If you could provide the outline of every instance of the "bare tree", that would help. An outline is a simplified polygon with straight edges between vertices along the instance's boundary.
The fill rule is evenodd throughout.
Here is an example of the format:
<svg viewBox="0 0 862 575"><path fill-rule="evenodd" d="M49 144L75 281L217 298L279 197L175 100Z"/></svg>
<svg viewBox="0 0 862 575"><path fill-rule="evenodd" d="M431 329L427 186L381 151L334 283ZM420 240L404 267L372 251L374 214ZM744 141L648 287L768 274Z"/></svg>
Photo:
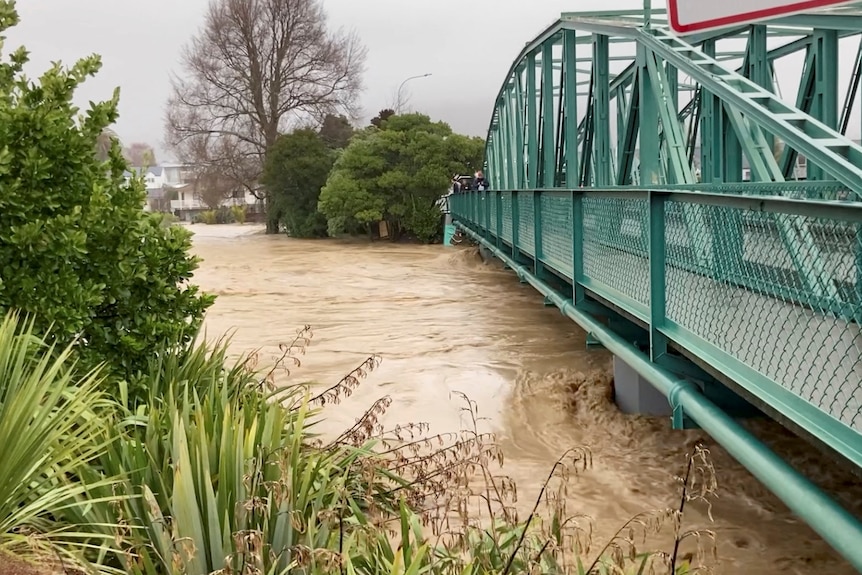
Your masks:
<svg viewBox="0 0 862 575"><path fill-rule="evenodd" d="M119 136L110 128L105 128L99 135L96 140L95 151L96 156L99 161L107 161L112 146L115 141L119 144Z"/></svg>
<svg viewBox="0 0 862 575"><path fill-rule="evenodd" d="M266 193L258 188L266 152L291 124L310 121L320 122L327 114L345 113L355 117L355 103L360 90L366 51L354 33L328 31L326 16L319 0L211 0L203 28L183 53L183 75L173 78L173 94L169 102L167 117L167 142L186 163L215 167L219 173L263 198Z"/></svg>
<svg viewBox="0 0 862 575"><path fill-rule="evenodd" d="M214 210L220 208L225 200L231 197L233 193L238 187L231 177L226 177L218 172L214 167L202 169L196 174L193 185L194 192L197 198L206 205L209 209Z"/></svg>
<svg viewBox="0 0 862 575"><path fill-rule="evenodd" d="M131 166L138 167L150 167L156 165L155 153L153 148L149 144L140 142L134 142L124 149L124 155Z"/></svg>

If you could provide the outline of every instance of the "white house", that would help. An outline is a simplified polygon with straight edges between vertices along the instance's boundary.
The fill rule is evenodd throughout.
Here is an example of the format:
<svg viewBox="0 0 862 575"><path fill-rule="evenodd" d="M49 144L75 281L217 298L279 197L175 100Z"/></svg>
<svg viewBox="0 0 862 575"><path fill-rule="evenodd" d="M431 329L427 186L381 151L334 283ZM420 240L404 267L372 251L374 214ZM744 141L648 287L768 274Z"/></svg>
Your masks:
<svg viewBox="0 0 862 575"><path fill-rule="evenodd" d="M139 176L143 175L147 193L144 209L146 211L168 211L169 207L168 198L168 193L172 186L166 180L166 171L163 166L153 166L148 168L137 167L133 167L124 174L127 181L133 176Z"/></svg>
<svg viewBox="0 0 862 575"><path fill-rule="evenodd" d="M179 163L167 163L146 168L132 167L125 175L127 180L134 175L143 175L147 191L147 198L144 207L144 211L154 211L171 212L184 221L191 221L197 214L210 209L197 195L193 184L194 176L191 166ZM221 202L221 206L226 207L245 205L251 213L262 211L260 202L250 191L238 191Z"/></svg>

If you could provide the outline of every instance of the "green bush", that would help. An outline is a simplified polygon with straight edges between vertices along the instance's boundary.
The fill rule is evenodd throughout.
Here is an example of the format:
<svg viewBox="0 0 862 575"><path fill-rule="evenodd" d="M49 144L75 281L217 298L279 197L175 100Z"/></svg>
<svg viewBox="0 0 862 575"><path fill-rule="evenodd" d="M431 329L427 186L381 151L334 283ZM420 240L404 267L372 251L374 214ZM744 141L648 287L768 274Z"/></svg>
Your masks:
<svg viewBox="0 0 862 575"><path fill-rule="evenodd" d="M369 128L355 135L336 161L320 194L319 211L327 217L329 234L336 235L364 230L381 219L387 221L393 241L405 235L429 244L442 238L442 214L436 202L447 190L452 174L481 168L484 145L482 140L453 133L450 127L442 122L432 122L429 117L419 114L390 115L380 128Z"/></svg>
<svg viewBox="0 0 862 575"><path fill-rule="evenodd" d="M240 206L232 206L230 209L233 221L239 224L244 224L246 220L247 214L247 207L244 205Z"/></svg>
<svg viewBox="0 0 862 575"><path fill-rule="evenodd" d="M218 219L218 213L214 210L209 210L202 212L199 216L201 222L208 225L212 225L216 224Z"/></svg>
<svg viewBox="0 0 862 575"><path fill-rule="evenodd" d="M291 237L307 238L326 237L327 219L317 210L321 190L338 153L328 147L324 137L310 129L299 129L280 136L267 154L262 181L266 187L268 196L268 217L279 222Z"/></svg>
<svg viewBox="0 0 862 575"><path fill-rule="evenodd" d="M113 139L107 161L98 161L95 150L107 127L117 119L117 94L108 102L94 103L81 117L72 102L77 86L100 69L100 59L95 56L83 59L67 70L57 63L34 83L23 75L27 52L19 48L0 67L0 259L0 313L10 309L36 314L34 330L44 335L52 324L51 335L61 347L73 342L86 368L106 361L108 371L124 378L143 368L149 355L187 342L213 300L188 283L198 263L189 253L190 235L179 226L163 227L158 220L144 212L145 187L141 178L125 182L126 163L117 142ZM19 21L12 2L0 0L0 33Z"/></svg>

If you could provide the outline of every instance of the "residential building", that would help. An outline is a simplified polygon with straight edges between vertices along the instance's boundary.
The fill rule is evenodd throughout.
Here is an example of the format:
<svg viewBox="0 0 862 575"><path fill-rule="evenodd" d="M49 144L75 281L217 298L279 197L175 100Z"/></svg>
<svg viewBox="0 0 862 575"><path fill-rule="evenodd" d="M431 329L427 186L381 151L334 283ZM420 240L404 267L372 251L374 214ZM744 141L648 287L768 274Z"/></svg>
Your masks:
<svg viewBox="0 0 862 575"><path fill-rule="evenodd" d="M133 175L143 175L147 191L147 197L144 207L145 211L171 212L183 221L191 221L202 212L211 209L199 196L192 167L182 163L166 163L146 168L132 167L125 175L128 181ZM251 214L263 213L262 203L251 193L246 190L237 190L220 202L222 207L240 206L245 205Z"/></svg>

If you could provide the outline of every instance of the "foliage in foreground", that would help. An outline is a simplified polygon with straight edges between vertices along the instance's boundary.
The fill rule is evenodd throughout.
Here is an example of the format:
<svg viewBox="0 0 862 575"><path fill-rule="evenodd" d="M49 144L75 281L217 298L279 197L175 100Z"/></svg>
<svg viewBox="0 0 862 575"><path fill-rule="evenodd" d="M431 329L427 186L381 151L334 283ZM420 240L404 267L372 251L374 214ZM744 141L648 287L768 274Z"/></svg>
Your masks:
<svg viewBox="0 0 862 575"><path fill-rule="evenodd" d="M434 204L446 191L452 174L481 169L484 147L483 139L454 134L445 122L432 122L427 116L419 114L391 115L380 123L380 129L370 128L354 137L337 161L320 195L319 209L326 216L330 235L361 232L380 220L386 220L393 238L406 234L426 242L433 241L440 233L441 224L440 209Z"/></svg>
<svg viewBox="0 0 862 575"><path fill-rule="evenodd" d="M77 380L72 374L69 347L58 351L35 336L33 321L21 321L16 314L7 314L0 324L0 462L0 552L25 550L33 541L29 534L38 533L60 544L57 549L66 549L62 542L73 543L77 535L55 520L83 493L84 485L63 480L83 472L105 449L103 426L96 413L109 402L99 390L99 379L93 374ZM111 484L102 484L108 490Z"/></svg>
<svg viewBox="0 0 862 575"><path fill-rule="evenodd" d="M269 373L255 371L253 355L228 366L225 341L210 349L202 344L149 361L146 384L151 391L147 403L132 407L124 390L111 401L98 393L94 379L71 381L67 368L11 317L0 331L3 356L26 358L2 380L2 413L18 413L18 417L0 418L3 445L15 444L10 435L24 428L46 447L18 450L17 463L30 475L14 479L38 488L1 493L9 510L31 509L6 526L3 541L38 542L76 563L104 572L156 575L324 573L389 574L644 573L682 562L677 558L679 542L693 535L681 531L682 507L635 517L603 549L591 549L589 520L566 510L568 475L587 468L590 453L580 450L567 453L553 468L527 520L519 519L513 505L518 491L510 480L493 473L502 457L491 436L476 432L476 407L466 402L466 413L472 417L470 428L458 434L429 435L423 423L386 429L379 423L390 399L379 399L355 424L334 439L325 441L313 432L321 407L344 399L378 363L373 356L337 384L314 396L306 386L277 387L277 375L304 350L311 332L302 332ZM678 544L667 554L635 551L634 531L651 532L669 523ZM700 451L690 459L682 502L692 498L692 479L712 477ZM26 427L26 407L37 413L56 413L55 426ZM36 394L43 408L13 401L21 395ZM44 394L60 397L78 410L70 413L65 403L46 401ZM31 532L47 534L36 539L20 535Z"/></svg>
<svg viewBox="0 0 862 575"><path fill-rule="evenodd" d="M86 368L106 361L110 372L125 377L143 368L153 350L184 345L195 331L212 300L187 283L198 263L188 252L191 243L187 232L178 226L161 227L159 218L142 211L146 187L138 177L126 183L124 173L128 166L115 139L105 162L99 160L94 152L105 129L117 119L118 94L107 102L95 103L81 117L72 102L77 87L101 68L98 56L84 58L67 70L57 63L34 83L25 77L22 70L28 59L24 48L12 52L0 66L0 270L0 314L11 308L35 314L35 332L43 334L50 332L62 347L74 341ZM19 22L13 1L0 0L0 34Z"/></svg>

